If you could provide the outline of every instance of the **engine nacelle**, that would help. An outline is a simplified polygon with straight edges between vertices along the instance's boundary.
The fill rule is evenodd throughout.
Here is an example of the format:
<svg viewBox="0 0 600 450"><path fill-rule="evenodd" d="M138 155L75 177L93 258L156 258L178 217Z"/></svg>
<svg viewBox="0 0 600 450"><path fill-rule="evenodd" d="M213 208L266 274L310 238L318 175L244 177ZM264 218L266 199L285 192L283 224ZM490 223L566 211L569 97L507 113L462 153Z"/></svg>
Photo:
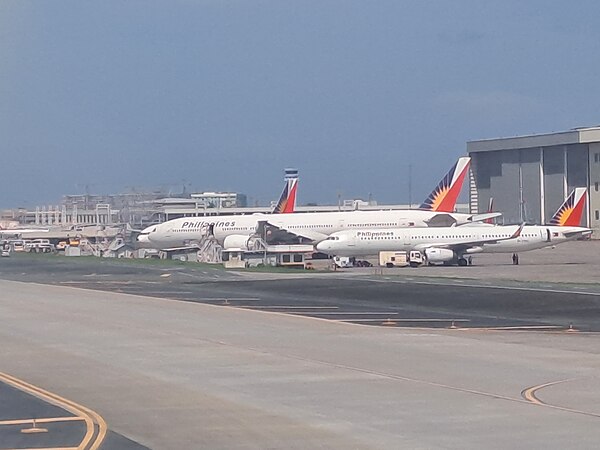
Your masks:
<svg viewBox="0 0 600 450"><path fill-rule="evenodd" d="M454 251L448 249L438 248L427 248L424 253L427 258L428 262L434 263L443 262L448 262L453 261L456 257Z"/></svg>
<svg viewBox="0 0 600 450"><path fill-rule="evenodd" d="M229 235L224 238L223 243L223 250L241 250L246 251L252 249L252 242L251 236L247 235Z"/></svg>

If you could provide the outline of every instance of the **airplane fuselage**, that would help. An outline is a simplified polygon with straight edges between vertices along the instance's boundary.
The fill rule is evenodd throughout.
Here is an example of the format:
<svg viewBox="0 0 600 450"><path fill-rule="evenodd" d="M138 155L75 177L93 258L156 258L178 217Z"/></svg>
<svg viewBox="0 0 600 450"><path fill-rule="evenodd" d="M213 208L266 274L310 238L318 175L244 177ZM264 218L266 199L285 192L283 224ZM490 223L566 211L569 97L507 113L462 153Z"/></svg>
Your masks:
<svg viewBox="0 0 600 450"><path fill-rule="evenodd" d="M377 229L383 228L428 227L437 221L455 221L461 223L468 222L473 215L458 213L446 213L417 210L385 210L383 211L365 211L277 214L264 214L206 217L192 217L176 219L164 223L149 227L142 232L144 240L156 248L160 249L184 246L191 241L197 241L205 237L208 226L212 226L212 231L218 242L223 243L226 237L234 235L250 236L256 232L260 222L266 221L271 225L284 229L291 233L306 234L317 233L325 237L335 232L346 230Z"/></svg>
<svg viewBox="0 0 600 450"><path fill-rule="evenodd" d="M482 253L517 253L551 246L575 239L586 233L588 229L577 227L545 226L524 226L519 236L515 238L510 238L516 230L516 226L462 226L456 227L402 229L394 228L392 229L349 231L331 236L317 245L318 250L335 256L361 256L376 255L381 251L401 251L424 250L434 248L453 248L458 258L465 254ZM481 241L480 245L465 245L461 248L462 243Z"/></svg>

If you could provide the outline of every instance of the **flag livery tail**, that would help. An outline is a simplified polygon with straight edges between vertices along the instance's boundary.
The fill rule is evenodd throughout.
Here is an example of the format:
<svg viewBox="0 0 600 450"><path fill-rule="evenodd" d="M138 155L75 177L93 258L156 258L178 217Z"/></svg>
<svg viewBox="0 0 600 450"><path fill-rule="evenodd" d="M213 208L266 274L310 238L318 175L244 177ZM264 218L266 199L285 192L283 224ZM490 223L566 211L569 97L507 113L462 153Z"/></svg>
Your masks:
<svg viewBox="0 0 600 450"><path fill-rule="evenodd" d="M471 157L461 157L457 162L429 195L425 201L420 205L420 209L431 211L448 212L453 212L465 178L468 173Z"/></svg>
<svg viewBox="0 0 600 450"><path fill-rule="evenodd" d="M550 225L561 226L580 226L586 199L587 189L585 188L575 188L564 202L559 208L550 221Z"/></svg>
<svg viewBox="0 0 600 450"><path fill-rule="evenodd" d="M295 211L296 201L296 194L298 178L294 178L287 181L284 188L279 200L273 210L273 214L292 213Z"/></svg>

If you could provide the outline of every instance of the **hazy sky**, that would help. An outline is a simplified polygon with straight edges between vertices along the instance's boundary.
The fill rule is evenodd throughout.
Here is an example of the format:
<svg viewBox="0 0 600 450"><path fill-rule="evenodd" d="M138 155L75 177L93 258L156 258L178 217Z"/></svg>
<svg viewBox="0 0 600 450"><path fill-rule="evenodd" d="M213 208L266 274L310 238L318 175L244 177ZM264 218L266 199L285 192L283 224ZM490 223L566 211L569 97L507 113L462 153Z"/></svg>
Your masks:
<svg viewBox="0 0 600 450"><path fill-rule="evenodd" d="M379 202L407 202L407 164L413 167L413 200L421 200L459 155L466 153L466 140L552 131L600 124L600 26L600 3L593 1L328 1L243 0L95 1L46 1L0 0L0 207L56 203L66 193L106 193L171 185L172 191L180 191L184 179L193 190L236 190L264 203L279 196L284 166L299 167L301 175L299 202L335 203L338 196L367 198L370 192Z"/></svg>

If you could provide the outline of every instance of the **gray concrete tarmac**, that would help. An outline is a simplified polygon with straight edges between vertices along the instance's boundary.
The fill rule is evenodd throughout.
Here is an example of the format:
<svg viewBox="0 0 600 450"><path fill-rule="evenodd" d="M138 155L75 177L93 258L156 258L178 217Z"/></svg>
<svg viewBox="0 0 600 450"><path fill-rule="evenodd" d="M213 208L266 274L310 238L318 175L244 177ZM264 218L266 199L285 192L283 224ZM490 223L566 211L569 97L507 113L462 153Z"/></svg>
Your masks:
<svg viewBox="0 0 600 450"><path fill-rule="evenodd" d="M251 449L274 448L523 448L594 448L600 438L600 348L597 335L586 333L512 333L497 331L371 327L291 315L67 287L1 281L0 365L3 370L94 409L106 419L112 429L150 448L170 449L193 448ZM528 400L525 393L533 391L534 397Z"/></svg>
<svg viewBox="0 0 600 450"><path fill-rule="evenodd" d="M231 449L294 448L541 448L595 448L600 436L600 370L599 297L594 291L580 292L562 284L544 288L537 285L463 286L460 280L410 279L349 272L304 274L231 272L202 266L44 257L0 259L0 278L14 281L0 281L0 370L90 407L106 419L111 430L152 449L202 448ZM580 332L565 331L571 321Z"/></svg>

